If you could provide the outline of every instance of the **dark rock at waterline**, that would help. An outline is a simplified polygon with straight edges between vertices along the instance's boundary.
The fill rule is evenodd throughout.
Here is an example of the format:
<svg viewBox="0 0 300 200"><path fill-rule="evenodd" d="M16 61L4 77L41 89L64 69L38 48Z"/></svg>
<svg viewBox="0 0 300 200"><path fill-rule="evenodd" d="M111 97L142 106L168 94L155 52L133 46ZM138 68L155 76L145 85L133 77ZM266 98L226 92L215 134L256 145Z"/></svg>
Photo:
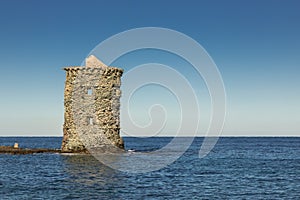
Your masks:
<svg viewBox="0 0 300 200"><path fill-rule="evenodd" d="M26 154L43 153L62 153L60 149L52 149L38 148L34 149L22 148L15 148L11 146L0 146L0 154Z"/></svg>

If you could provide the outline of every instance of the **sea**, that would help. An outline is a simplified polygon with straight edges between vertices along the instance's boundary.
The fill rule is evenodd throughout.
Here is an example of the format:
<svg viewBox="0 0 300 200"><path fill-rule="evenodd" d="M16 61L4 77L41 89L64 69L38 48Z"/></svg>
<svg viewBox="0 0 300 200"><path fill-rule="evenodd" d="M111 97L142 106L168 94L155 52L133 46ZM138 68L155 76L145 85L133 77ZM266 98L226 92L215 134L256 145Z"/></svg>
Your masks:
<svg viewBox="0 0 300 200"><path fill-rule="evenodd" d="M205 158L199 158L199 148L204 138L197 137L183 155L172 163L158 170L145 173L132 173L115 170L103 164L91 155L68 155L47 153L43 154L20 155L0 154L0 199L113 199L295 199L300 199L300 137L221 137L211 152ZM60 148L62 137L0 137L0 145L12 145L17 141L22 148ZM168 137L135 138L128 137L124 138L126 151L130 149L130 153L149 152L160 149L173 139ZM147 156L147 153L143 153L142 156Z"/></svg>

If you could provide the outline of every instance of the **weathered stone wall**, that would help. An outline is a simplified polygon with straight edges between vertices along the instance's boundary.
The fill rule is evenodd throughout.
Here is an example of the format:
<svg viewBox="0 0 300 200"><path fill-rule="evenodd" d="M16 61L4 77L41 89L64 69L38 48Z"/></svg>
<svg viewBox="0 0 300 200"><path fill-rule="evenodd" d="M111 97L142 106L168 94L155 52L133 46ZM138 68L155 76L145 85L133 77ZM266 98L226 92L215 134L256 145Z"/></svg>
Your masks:
<svg viewBox="0 0 300 200"><path fill-rule="evenodd" d="M120 88L121 84L121 78L123 71L117 68L108 68L103 71L102 78L101 76L99 87L97 87L95 93L96 93L95 110L97 118L97 124L98 122L100 127L104 130L104 134L106 137L112 144L121 148L124 148L123 140L119 137L120 125L120 102L121 92Z"/></svg>
<svg viewBox="0 0 300 200"><path fill-rule="evenodd" d="M120 89L123 70L118 68L105 66L102 62L92 56L87 59L86 67L72 67L64 68L66 71L65 96L64 95L65 118L63 130L64 134L62 145L62 151L71 152L82 151L86 151L86 149L115 147L124 148L124 144L119 134L120 128L120 120L119 116L120 100L121 93Z"/></svg>
<svg viewBox="0 0 300 200"><path fill-rule="evenodd" d="M77 75L77 71L73 70L66 70L65 93L64 91L64 110L65 108L64 116L63 135L62 148L61 146L62 151L80 151L85 150L85 148L80 139L76 131L76 128L73 120L72 103L73 98L72 97L72 93L74 88L73 84L75 80Z"/></svg>

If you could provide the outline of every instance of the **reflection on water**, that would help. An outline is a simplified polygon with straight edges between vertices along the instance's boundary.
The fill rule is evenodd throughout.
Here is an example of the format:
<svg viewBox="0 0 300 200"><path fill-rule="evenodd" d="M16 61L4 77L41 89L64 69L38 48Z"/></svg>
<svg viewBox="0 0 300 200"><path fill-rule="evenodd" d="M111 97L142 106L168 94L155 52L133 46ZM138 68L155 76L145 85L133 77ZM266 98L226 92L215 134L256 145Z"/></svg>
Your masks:
<svg viewBox="0 0 300 200"><path fill-rule="evenodd" d="M116 171L104 165L92 156L90 155L63 155L62 158L64 165L64 171L68 174L70 179L75 182L89 186L96 184L100 185L104 185L115 182L116 181L114 177L115 177Z"/></svg>
<svg viewBox="0 0 300 200"><path fill-rule="evenodd" d="M64 198L68 199L83 198L83 195L90 199L94 198L97 199L100 197L104 197L107 199L119 199L119 196L116 190L117 190L118 186L123 187L124 183L123 177L116 171L104 165L92 156L90 155L61 155L62 159L64 173L67 175L65 182L69 190Z"/></svg>

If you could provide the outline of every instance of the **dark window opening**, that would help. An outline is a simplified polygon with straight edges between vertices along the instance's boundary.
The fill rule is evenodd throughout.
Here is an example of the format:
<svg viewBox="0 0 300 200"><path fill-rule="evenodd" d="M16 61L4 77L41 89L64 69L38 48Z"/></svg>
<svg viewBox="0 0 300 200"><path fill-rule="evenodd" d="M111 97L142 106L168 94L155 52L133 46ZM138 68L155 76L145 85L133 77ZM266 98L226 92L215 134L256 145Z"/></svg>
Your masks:
<svg viewBox="0 0 300 200"><path fill-rule="evenodd" d="M92 117L88 117L88 125L93 125L94 123L93 122L93 118Z"/></svg>

